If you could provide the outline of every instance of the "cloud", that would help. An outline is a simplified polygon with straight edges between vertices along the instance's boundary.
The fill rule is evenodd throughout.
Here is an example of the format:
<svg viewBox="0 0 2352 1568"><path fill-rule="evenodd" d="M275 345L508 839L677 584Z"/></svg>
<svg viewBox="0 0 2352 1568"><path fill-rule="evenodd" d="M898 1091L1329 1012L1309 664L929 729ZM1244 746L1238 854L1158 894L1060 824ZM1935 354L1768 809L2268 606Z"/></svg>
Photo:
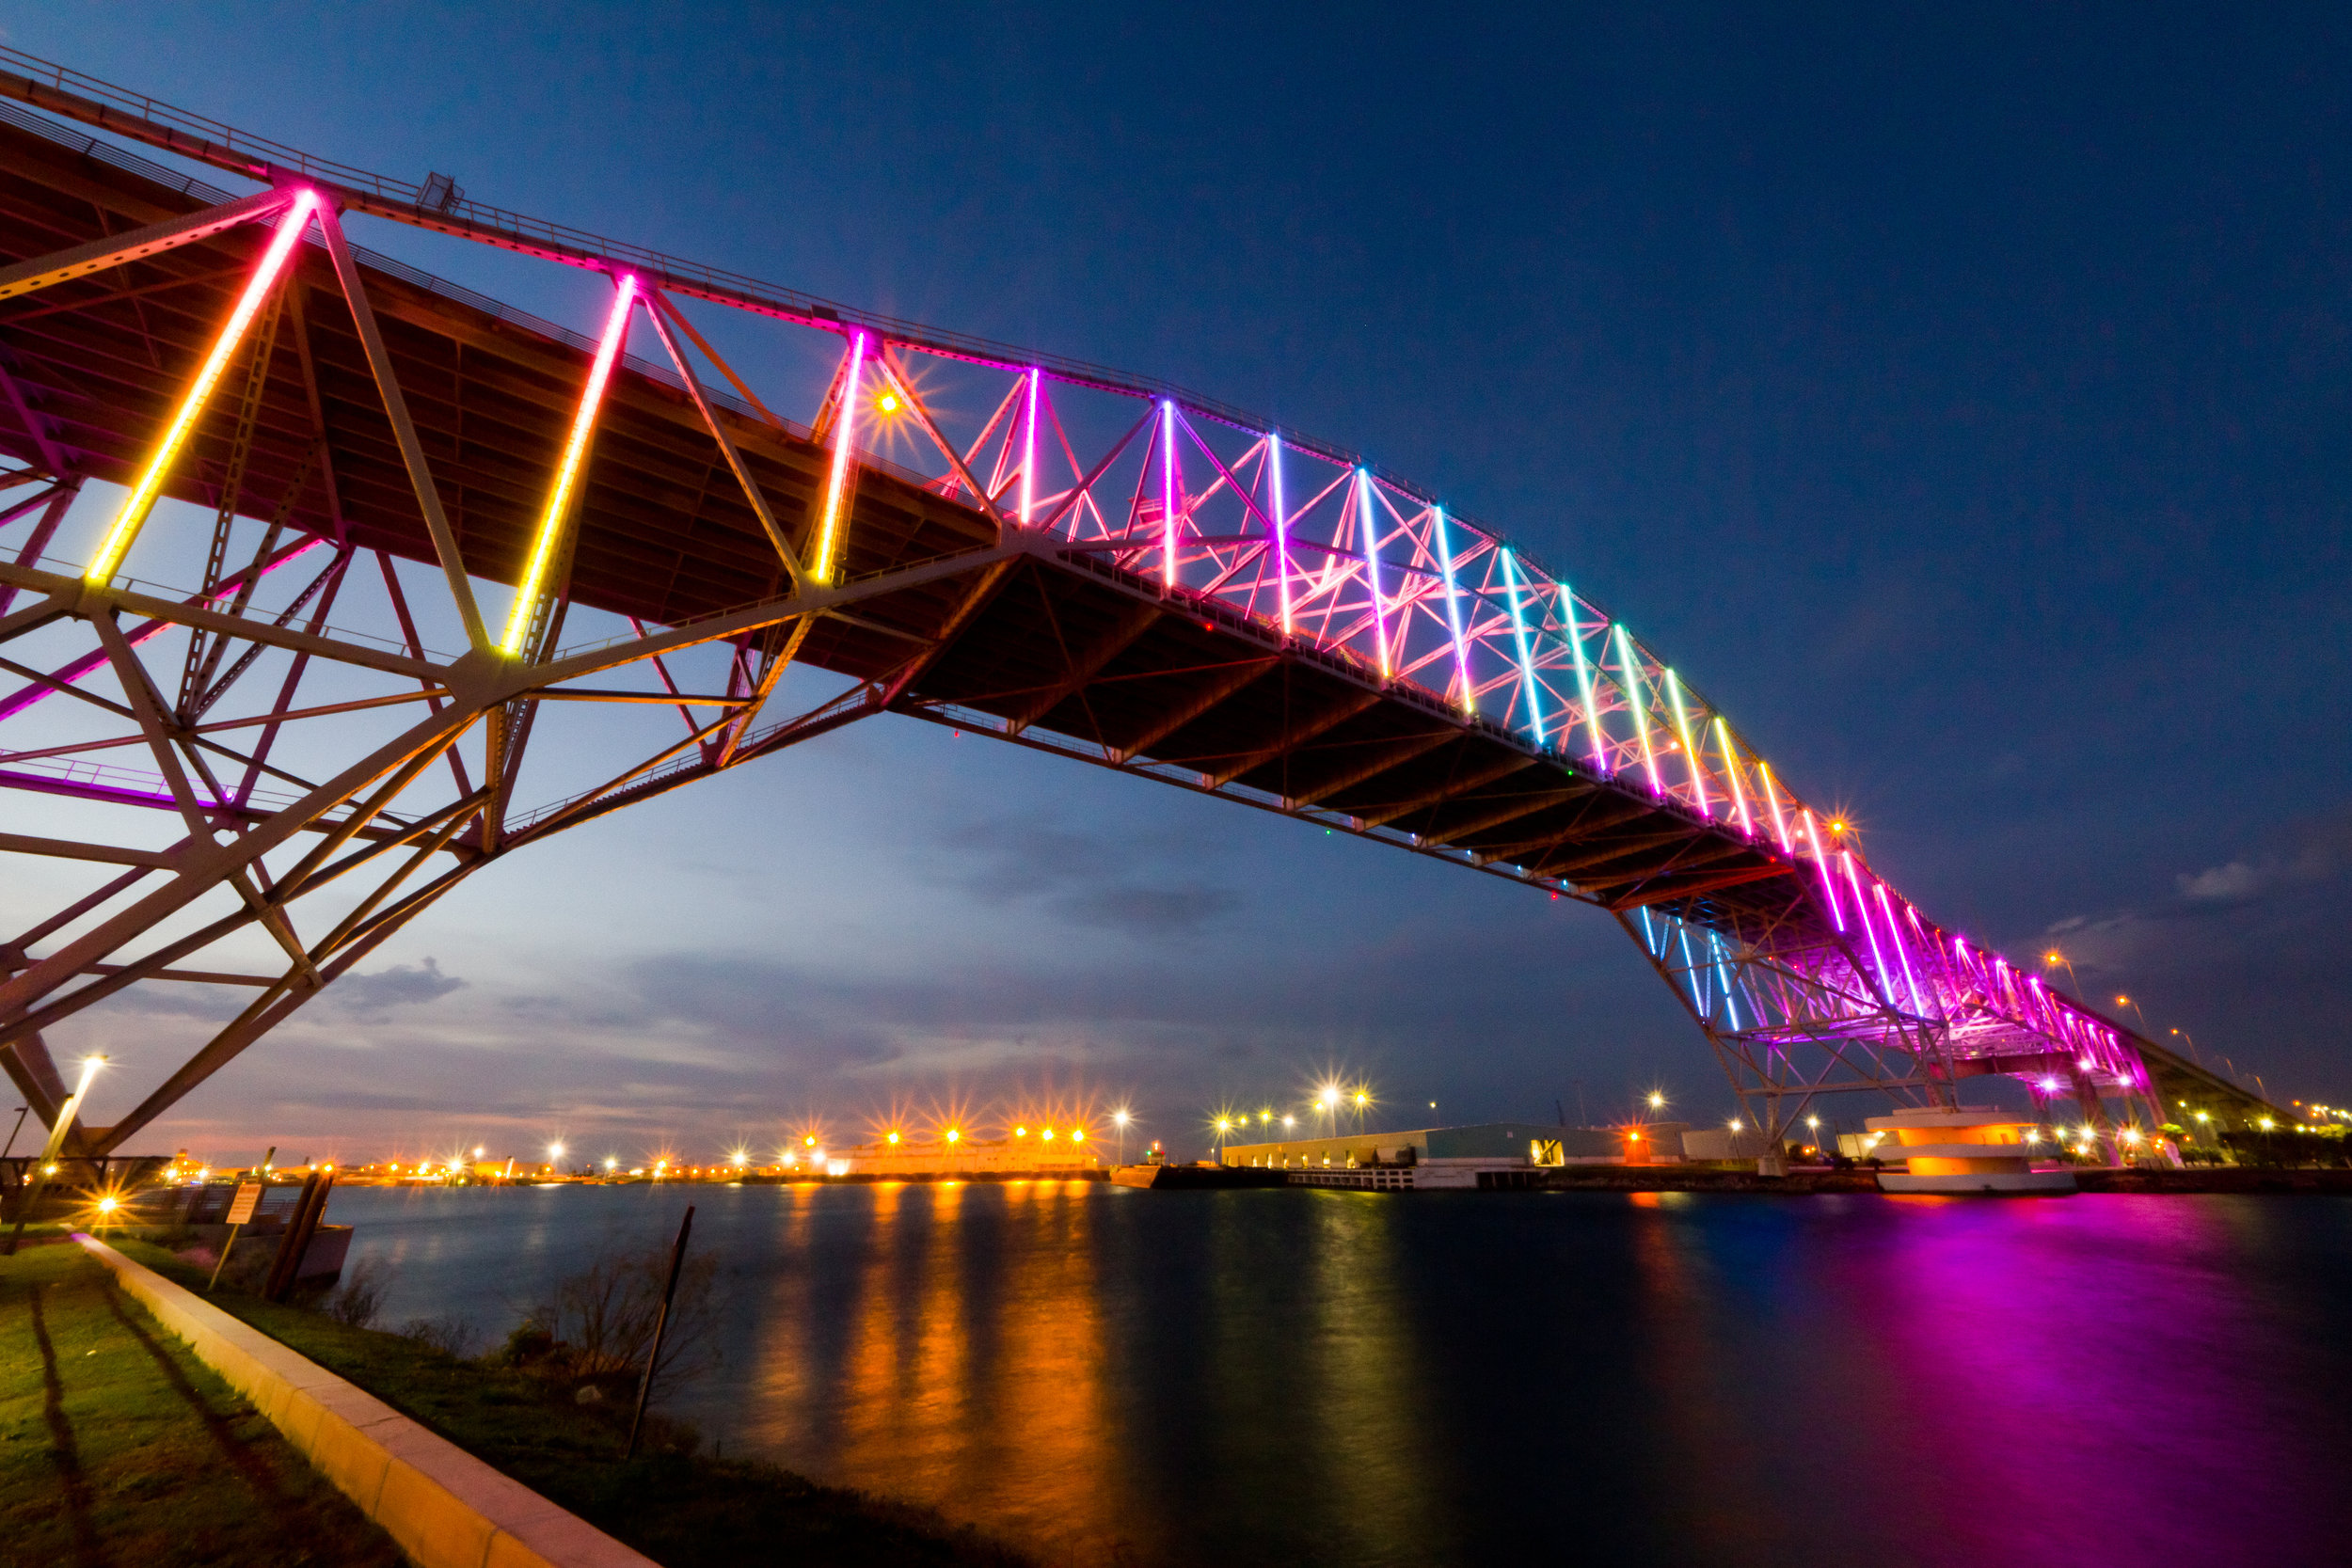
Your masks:
<svg viewBox="0 0 2352 1568"><path fill-rule="evenodd" d="M2233 902L2252 897L2260 892L2269 879L2266 873L2240 860L2193 875L2182 874L2176 879L2181 895L2191 900Z"/></svg>
<svg viewBox="0 0 2352 1568"><path fill-rule="evenodd" d="M2235 903L2256 898L2284 884L2309 884L2331 879L2352 867L2352 806L2320 817L2303 819L2288 826L2280 847L2251 859L2241 857L2201 872L2177 876L2176 884L2182 897L2195 902Z"/></svg>
<svg viewBox="0 0 2352 1568"><path fill-rule="evenodd" d="M467 986L463 978L443 974L436 958L428 956L418 965L405 965L371 974L345 975L328 993L349 1010L365 1014L377 1014L398 1006L431 1002Z"/></svg>
<svg viewBox="0 0 2352 1568"><path fill-rule="evenodd" d="M972 822L942 839L944 847L964 858L964 865L944 879L985 904L1031 903L1068 925L1152 941L1198 935L1244 908L1243 895L1188 873L1171 873L1165 862L1198 863L1203 852L1198 845L1142 836L1113 838L1034 818L995 818Z"/></svg>

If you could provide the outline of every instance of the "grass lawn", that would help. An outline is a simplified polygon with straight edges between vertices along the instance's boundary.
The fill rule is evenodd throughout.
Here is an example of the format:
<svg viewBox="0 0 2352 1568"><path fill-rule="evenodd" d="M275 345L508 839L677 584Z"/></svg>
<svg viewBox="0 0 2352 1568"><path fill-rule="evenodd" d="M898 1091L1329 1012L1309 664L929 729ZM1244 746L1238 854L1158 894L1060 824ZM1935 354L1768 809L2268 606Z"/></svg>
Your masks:
<svg viewBox="0 0 2352 1568"><path fill-rule="evenodd" d="M461 1359L405 1336L349 1326L317 1312L272 1304L225 1288L213 1300L221 1307L367 1391L669 1568L739 1568L773 1562L818 1568L1020 1568L1032 1560L926 1511L843 1489L822 1487L764 1462L714 1459L673 1449L619 1462L627 1417L625 1402L581 1407L573 1384L538 1373ZM201 1290L206 1275L155 1244L108 1238L127 1256L192 1289Z"/></svg>
<svg viewBox="0 0 2352 1568"><path fill-rule="evenodd" d="M0 1562L95 1568L163 1565L399 1565L405 1560L389 1538L316 1473L270 1424L115 1286L111 1273L73 1243L28 1238L18 1257L0 1259Z"/></svg>

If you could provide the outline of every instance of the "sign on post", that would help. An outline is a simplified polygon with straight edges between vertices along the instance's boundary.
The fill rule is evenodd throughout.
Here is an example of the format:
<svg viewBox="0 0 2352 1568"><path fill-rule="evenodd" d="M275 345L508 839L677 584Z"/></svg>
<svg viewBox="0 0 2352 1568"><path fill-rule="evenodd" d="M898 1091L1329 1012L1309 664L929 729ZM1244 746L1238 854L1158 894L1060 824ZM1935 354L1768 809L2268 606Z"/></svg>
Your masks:
<svg viewBox="0 0 2352 1568"><path fill-rule="evenodd" d="M264 1185L259 1182L240 1183L234 1196L225 1222L231 1226L242 1226L251 1221L264 1190Z"/></svg>

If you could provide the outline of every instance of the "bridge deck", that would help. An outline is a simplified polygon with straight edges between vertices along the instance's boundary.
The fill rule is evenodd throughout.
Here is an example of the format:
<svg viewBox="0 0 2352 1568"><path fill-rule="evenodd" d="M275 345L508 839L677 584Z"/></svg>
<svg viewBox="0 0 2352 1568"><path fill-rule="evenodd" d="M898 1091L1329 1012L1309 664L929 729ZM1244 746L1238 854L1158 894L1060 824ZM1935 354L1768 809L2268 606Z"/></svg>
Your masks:
<svg viewBox="0 0 2352 1568"><path fill-rule="evenodd" d="M958 488L861 452L839 571L853 583L931 562L947 569L823 613L795 651L798 661L886 691L895 709L1287 813L1573 895L1615 911L1721 1052L1736 1052L1774 1097L1816 1087L1925 1085L1910 1068L1877 1068L1840 1084L1785 1072L1790 1041L1808 1040L1838 1058L1848 1043L1943 1060L1933 1072L1993 1073L2172 1098L2234 1087L1921 922L1844 843L1740 830L1620 761L1587 765L1411 677L1383 679L1347 638L1293 636L1233 602L1143 573L1133 532L1108 542L1039 531L1007 538L985 510L952 499ZM132 483L270 234L251 224L0 304L0 451L47 473ZM359 269L467 573L482 583L517 582L595 351L588 340L388 259L358 252ZM625 358L604 397L564 578L571 603L661 628L777 599L787 575L683 382L667 365ZM234 512L340 545L431 564L436 555L358 331L323 246L298 245L275 323L253 335L271 345ZM225 193L0 104L0 266L216 205ZM748 396L707 398L781 531L805 560L833 453L810 430L755 406ZM169 477L169 496L217 509L237 427L226 384ZM10 76L7 93L199 156L164 127ZM612 789L616 804L789 741L777 736ZM781 308L671 279L682 292L823 326L841 318L819 305ZM597 256L532 246L485 230L470 237L580 265ZM356 196L367 211L441 228L423 209ZM498 854L486 814L479 835L444 842L458 853ZM1377 548L1364 548L1374 615L1382 609ZM1863 883L1869 882L1890 946L1881 952ZM1582 661L1576 601L1554 582ZM1839 866L1853 901L1841 915L1831 867ZM2111 1046L2127 1037L2154 1081ZM525 813L508 845L549 823ZM1594 747L1603 726L1586 689Z"/></svg>

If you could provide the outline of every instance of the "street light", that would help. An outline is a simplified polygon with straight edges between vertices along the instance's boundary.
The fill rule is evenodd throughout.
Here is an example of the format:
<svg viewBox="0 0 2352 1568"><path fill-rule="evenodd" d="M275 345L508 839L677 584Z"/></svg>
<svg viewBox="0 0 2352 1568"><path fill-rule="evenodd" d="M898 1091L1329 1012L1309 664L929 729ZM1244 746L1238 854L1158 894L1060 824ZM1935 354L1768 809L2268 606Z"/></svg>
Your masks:
<svg viewBox="0 0 2352 1568"><path fill-rule="evenodd" d="M1648 1105L1653 1110L1663 1109L1668 1101L1662 1092L1653 1091L1648 1095Z"/></svg>
<svg viewBox="0 0 2352 1568"><path fill-rule="evenodd" d="M23 1197L24 1206L5 1249L0 1249L0 1255L14 1256L27 1217L44 1194L49 1177L55 1174L66 1137L75 1123L87 1093L98 1073L106 1064L106 1057L94 1054L85 1058L80 1077L74 1093L58 1111L41 1157L42 1180L35 1184L31 1195Z"/></svg>
<svg viewBox="0 0 2352 1568"><path fill-rule="evenodd" d="M2054 969L2063 967L2079 1002L2083 1000L2079 979L2071 961L2062 951L2053 948L2045 952L2042 960L2045 966Z"/></svg>
<svg viewBox="0 0 2352 1568"><path fill-rule="evenodd" d="M1113 1119L1119 1131L1119 1164L1124 1165L1124 1143L1125 1132L1131 1117L1130 1110L1122 1107L1113 1112Z"/></svg>
<svg viewBox="0 0 2352 1568"><path fill-rule="evenodd" d="M2140 1032L2143 1037L2149 1033L2150 1027L2139 1006L2134 998L2125 994L2119 993L2114 1000L2118 1007L2130 1006L2140 1024Z"/></svg>

